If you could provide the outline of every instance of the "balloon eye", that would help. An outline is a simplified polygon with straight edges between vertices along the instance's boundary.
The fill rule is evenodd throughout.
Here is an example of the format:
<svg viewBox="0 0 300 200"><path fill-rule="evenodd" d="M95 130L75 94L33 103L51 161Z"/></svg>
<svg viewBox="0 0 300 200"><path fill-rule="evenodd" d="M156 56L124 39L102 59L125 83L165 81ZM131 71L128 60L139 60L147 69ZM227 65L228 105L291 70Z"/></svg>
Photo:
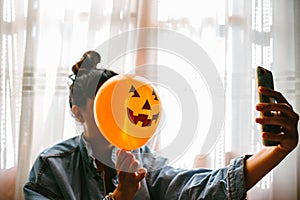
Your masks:
<svg viewBox="0 0 300 200"><path fill-rule="evenodd" d="M134 87L135 86L131 86L130 91L128 92L132 92L135 93L131 96L134 97L140 97L140 96Z"/></svg>
<svg viewBox="0 0 300 200"><path fill-rule="evenodd" d="M154 100L158 100L158 98L154 90L153 89L152 96L153 94L155 98L154 99Z"/></svg>

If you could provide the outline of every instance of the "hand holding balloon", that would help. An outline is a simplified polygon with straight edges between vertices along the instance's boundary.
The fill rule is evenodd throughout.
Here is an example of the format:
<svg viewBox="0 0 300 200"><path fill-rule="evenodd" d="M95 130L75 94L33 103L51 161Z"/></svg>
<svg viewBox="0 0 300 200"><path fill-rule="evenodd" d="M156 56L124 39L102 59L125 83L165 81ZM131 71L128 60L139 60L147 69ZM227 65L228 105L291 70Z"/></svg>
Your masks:
<svg viewBox="0 0 300 200"><path fill-rule="evenodd" d="M144 168L140 168L139 165L140 165L138 160L136 160L135 156L129 151L122 150L118 150L117 155L116 165L116 169L118 174L118 185L116 189L113 193L113 196L117 199L133 199L135 193L139 190L140 186L140 181L146 176L147 170Z"/></svg>
<svg viewBox="0 0 300 200"><path fill-rule="evenodd" d="M96 95L94 103L94 114L97 125L104 137L112 144L120 149L131 150L138 148L145 144L152 136L155 132L161 116L161 103L158 94L152 86L145 80L140 77L131 75L118 75L111 78L101 86Z"/></svg>

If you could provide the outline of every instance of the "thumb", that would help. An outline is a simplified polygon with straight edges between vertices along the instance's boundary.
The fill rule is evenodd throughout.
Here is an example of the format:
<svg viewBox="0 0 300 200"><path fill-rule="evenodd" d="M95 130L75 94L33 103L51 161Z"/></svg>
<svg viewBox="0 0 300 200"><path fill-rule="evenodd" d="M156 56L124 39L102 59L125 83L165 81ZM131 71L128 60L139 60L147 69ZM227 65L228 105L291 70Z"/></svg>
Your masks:
<svg viewBox="0 0 300 200"><path fill-rule="evenodd" d="M137 177L136 177L138 181L140 181L146 176L147 170L144 168L139 168L138 171Z"/></svg>

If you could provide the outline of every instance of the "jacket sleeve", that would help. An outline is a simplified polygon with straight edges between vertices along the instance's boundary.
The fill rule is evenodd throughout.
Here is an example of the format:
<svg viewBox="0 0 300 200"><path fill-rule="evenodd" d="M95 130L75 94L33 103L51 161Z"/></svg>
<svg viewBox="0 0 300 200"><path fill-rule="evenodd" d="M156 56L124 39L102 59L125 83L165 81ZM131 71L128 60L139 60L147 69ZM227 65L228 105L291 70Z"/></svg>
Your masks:
<svg viewBox="0 0 300 200"><path fill-rule="evenodd" d="M28 184L26 185L25 185L23 189L24 193L24 199L33 200L47 200L52 199L43 195L39 192L35 191L34 188L33 188Z"/></svg>
<svg viewBox="0 0 300 200"><path fill-rule="evenodd" d="M151 199L177 199L184 200L188 199L191 200L210 199L214 200L219 199L241 200L246 198L246 193L244 175L244 164L247 157L239 157L231 161L231 164L223 168L215 170L205 169L193 169L191 170L174 168L167 165L167 160L163 158L147 153L143 161L144 167L146 167L148 172L146 179L151 197Z"/></svg>
<svg viewBox="0 0 300 200"><path fill-rule="evenodd" d="M51 171L46 169L48 169L47 163L45 162L41 156L39 156L36 160L34 164L31 169L28 180L26 182L23 188L24 199L32 200L57 199L62 199L50 190L53 186L53 184L45 185L41 184L39 180L41 175L47 170L49 173ZM53 175L49 175L49 177L54 177ZM48 186L51 185L51 187Z"/></svg>

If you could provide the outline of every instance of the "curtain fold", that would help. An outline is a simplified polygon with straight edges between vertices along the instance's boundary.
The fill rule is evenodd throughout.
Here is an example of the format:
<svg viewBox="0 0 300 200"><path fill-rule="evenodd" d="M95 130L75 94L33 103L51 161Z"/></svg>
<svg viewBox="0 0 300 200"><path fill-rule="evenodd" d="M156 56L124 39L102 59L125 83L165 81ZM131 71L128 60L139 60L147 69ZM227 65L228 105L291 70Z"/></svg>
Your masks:
<svg viewBox="0 0 300 200"><path fill-rule="evenodd" d="M78 1L78 5L69 6L74 2L67 0L60 2L29 0L28 5L26 28L26 41L24 59L24 68L22 86L22 102L20 122L17 180L15 199L23 199L22 189L23 185L28 176L29 170L40 151L68 137L74 136L74 131L80 134L82 130L79 124L74 123L73 119L69 116L67 100L68 91L67 84L67 77L70 72L71 67L81 56L86 51L90 49L96 49L101 43L118 34L138 27L139 17L137 14L140 8L139 5L144 5L143 1L112 1L114 2L93 0L87 1ZM109 67L120 73L124 73L124 60L122 57L118 63L111 66L101 66L104 67ZM61 7L57 10L56 3L61 3ZM134 68L135 62L132 62L131 69ZM76 124L77 128L72 128ZM103 59L105 64L105 56ZM147 10L145 6L143 9Z"/></svg>
<svg viewBox="0 0 300 200"><path fill-rule="evenodd" d="M294 51L298 36L295 14L299 13L299 3L295 1L280 1L264 0L242 1L229 0L221 1L214 1L204 4L192 1L182 2L181 1L160 1L159 8L159 23L161 27L180 32L193 39L205 49L215 64L223 81L226 94L226 116L222 132L208 155L197 155L197 150L189 151L184 155L181 161L181 166L200 166L216 168L220 167L227 163L230 158L247 153L253 154L263 147L261 143L260 128L254 120L258 114L254 107L257 102L257 93L255 77L255 66L263 66L273 71L275 80L275 89L281 91L296 108L299 103L296 99L297 91L295 90L297 83L297 60L298 54ZM273 170L248 192L248 199L297 199L297 187L290 186L296 186L299 179L295 174L300 174L297 165L297 147L279 166ZM184 159L192 154L196 156L195 160ZM171 3L175 6L169 10L164 9ZM175 9L180 7L183 9Z"/></svg>
<svg viewBox="0 0 300 200"><path fill-rule="evenodd" d="M23 193L22 188L26 179L28 178L28 173L34 160L39 152L43 149L59 141L63 138L64 124L64 116L66 105L67 88L66 83L67 71L66 66L60 68L59 62L61 50L61 42L56 28L59 23L55 17L49 19L48 16L53 10L44 13L47 2L43 2L36 0L29 0L28 5L26 35L26 41L24 59L24 69L23 74L21 112L19 142L17 178L15 199L23 199ZM44 23L45 20L49 23Z"/></svg>

